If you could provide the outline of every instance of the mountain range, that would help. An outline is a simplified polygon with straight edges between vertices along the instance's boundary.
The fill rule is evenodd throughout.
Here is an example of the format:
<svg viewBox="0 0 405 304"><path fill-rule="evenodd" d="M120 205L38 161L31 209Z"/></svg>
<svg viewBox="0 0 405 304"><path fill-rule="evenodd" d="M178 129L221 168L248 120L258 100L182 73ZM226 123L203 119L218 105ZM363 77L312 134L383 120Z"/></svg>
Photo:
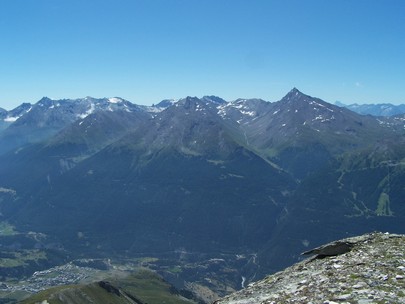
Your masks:
<svg viewBox="0 0 405 304"><path fill-rule="evenodd" d="M342 107L345 107L355 112L363 115L384 116L389 116L400 115L405 113L405 105L403 104L395 105L387 103L375 104L351 104L347 105L337 101L335 105Z"/></svg>
<svg viewBox="0 0 405 304"><path fill-rule="evenodd" d="M241 285L239 279L242 275L247 283L290 265L300 259L299 253L306 249L332 240L376 230L403 232L405 228L405 186L405 116L379 117L363 115L307 95L294 88L278 102L269 102L259 99L240 99L228 102L216 96L188 97L178 100L167 100L150 107L136 105L120 98L61 100L42 99L34 105L24 104L12 111L0 111L0 205L1 219L22 232L36 232L47 237L35 240L38 248L53 244L75 256L165 256L172 253L245 256L252 256L249 263L238 269L234 287Z"/></svg>

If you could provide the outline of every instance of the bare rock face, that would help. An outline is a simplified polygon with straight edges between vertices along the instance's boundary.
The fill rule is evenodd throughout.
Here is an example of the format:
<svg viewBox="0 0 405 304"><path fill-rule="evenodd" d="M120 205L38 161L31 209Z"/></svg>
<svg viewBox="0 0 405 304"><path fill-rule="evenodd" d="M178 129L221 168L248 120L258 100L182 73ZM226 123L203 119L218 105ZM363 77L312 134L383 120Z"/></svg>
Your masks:
<svg viewBox="0 0 405 304"><path fill-rule="evenodd" d="M343 241L336 241L313 249L302 253L302 255L316 254L318 256L316 257L334 256L342 254L347 252L351 250L353 246L353 244L349 242Z"/></svg>
<svg viewBox="0 0 405 304"><path fill-rule="evenodd" d="M348 303L366 304L371 303L405 303L405 235L374 233L361 236L350 238L330 243L306 252L306 254L317 254L317 256L308 259L294 265L282 271L269 276L262 280L251 284L247 288L214 302L218 304L251 304L258 303L265 304L288 303Z"/></svg>

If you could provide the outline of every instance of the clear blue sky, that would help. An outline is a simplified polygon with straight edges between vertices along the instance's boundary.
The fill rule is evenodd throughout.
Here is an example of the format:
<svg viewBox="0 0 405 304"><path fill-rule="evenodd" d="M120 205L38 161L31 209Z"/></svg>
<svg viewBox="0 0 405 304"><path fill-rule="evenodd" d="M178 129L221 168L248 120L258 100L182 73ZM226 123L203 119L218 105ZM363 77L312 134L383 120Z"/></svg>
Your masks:
<svg viewBox="0 0 405 304"><path fill-rule="evenodd" d="M118 96L139 104L153 104L163 99L212 94L228 99L258 97L271 101L278 101L294 86L305 93L333 102L337 100L347 103L374 103L378 102L405 103L405 0L243 0L0 0L0 107L10 109L24 102L35 102L45 95L51 98L107 97Z"/></svg>

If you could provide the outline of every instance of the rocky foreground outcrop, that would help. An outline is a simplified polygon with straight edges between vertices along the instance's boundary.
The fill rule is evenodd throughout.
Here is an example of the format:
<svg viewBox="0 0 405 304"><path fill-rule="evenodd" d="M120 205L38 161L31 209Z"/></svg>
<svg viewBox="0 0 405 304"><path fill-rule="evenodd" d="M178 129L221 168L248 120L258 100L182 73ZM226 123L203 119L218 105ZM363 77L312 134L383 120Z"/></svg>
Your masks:
<svg viewBox="0 0 405 304"><path fill-rule="evenodd" d="M328 244L307 252L308 253L317 255L296 264L282 271L269 276L262 280L251 284L246 288L215 302L215 304L294 303L351 303L365 304L370 303L405 303L405 235L382 233L372 233L356 237L350 238Z"/></svg>

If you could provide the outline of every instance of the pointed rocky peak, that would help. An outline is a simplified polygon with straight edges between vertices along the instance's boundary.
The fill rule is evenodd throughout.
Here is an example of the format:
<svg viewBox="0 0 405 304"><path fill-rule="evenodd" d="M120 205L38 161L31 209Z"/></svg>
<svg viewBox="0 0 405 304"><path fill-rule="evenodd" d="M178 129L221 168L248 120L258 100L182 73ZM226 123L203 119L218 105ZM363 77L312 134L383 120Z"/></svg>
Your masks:
<svg viewBox="0 0 405 304"><path fill-rule="evenodd" d="M278 102L277 102L280 108L283 108L296 111L305 110L313 112L314 111L319 111L323 112L326 111L333 112L340 108L325 101L324 100L304 94L296 88L293 89Z"/></svg>
<svg viewBox="0 0 405 304"><path fill-rule="evenodd" d="M22 104L16 108L10 111L6 111L6 116L4 119L4 121L9 122L13 122L15 121L22 116L27 113L32 109L32 105L29 103L24 103Z"/></svg>
<svg viewBox="0 0 405 304"><path fill-rule="evenodd" d="M195 97L187 96L186 98L179 100L179 102L175 105L177 106L181 106L185 108L186 109L195 109L206 103L203 103L199 98Z"/></svg>
<svg viewBox="0 0 405 304"><path fill-rule="evenodd" d="M301 90L300 92L295 86L289 93L296 94L302 94Z"/></svg>
<svg viewBox="0 0 405 304"><path fill-rule="evenodd" d="M293 101L302 100L300 99L311 97L309 96L304 94L295 87L285 95L282 99L282 101Z"/></svg>
<svg viewBox="0 0 405 304"><path fill-rule="evenodd" d="M167 119L171 121L172 119L176 119L180 116L187 115L203 108L203 102L196 97L190 97L190 96L177 100L167 99L169 100L164 100L154 107L161 111L155 111L160 113L159 120L163 120Z"/></svg>
<svg viewBox="0 0 405 304"><path fill-rule="evenodd" d="M228 103L227 106L232 107L234 107L238 109L244 108L245 110L250 109L258 110L257 109L257 108L269 105L270 103L262 99L256 98L250 98L248 99L244 98L241 98L237 99Z"/></svg>
<svg viewBox="0 0 405 304"><path fill-rule="evenodd" d="M210 96L205 96L201 99L204 101L212 103L218 105L225 104L226 102L225 100L217 96L212 95Z"/></svg>
<svg viewBox="0 0 405 304"><path fill-rule="evenodd" d="M12 109L14 110L9 111L9 113L19 113L28 111L32 108L32 104L28 103L24 103L22 104L16 108Z"/></svg>
<svg viewBox="0 0 405 304"><path fill-rule="evenodd" d="M194 102L198 102L200 99L194 96L195 97L189 96L186 97L180 100L181 102L186 103Z"/></svg>
<svg viewBox="0 0 405 304"><path fill-rule="evenodd" d="M43 102L52 101L52 99L46 96L42 97L38 102L39 104L39 102Z"/></svg>
<svg viewBox="0 0 405 304"><path fill-rule="evenodd" d="M179 99L167 99L163 100L156 105L152 106L158 109L166 109L171 107L172 106L184 108L186 109L195 108L197 104L203 104L202 100L196 97L187 96L187 97Z"/></svg>
<svg viewBox="0 0 405 304"><path fill-rule="evenodd" d="M43 97L43 98L39 100L36 104L37 105L41 106L45 106L52 105L54 101L54 100L51 99L47 97Z"/></svg>
<svg viewBox="0 0 405 304"><path fill-rule="evenodd" d="M154 107L161 108L167 108L175 104L180 100L178 99L165 99L158 103L159 104L154 105Z"/></svg>

